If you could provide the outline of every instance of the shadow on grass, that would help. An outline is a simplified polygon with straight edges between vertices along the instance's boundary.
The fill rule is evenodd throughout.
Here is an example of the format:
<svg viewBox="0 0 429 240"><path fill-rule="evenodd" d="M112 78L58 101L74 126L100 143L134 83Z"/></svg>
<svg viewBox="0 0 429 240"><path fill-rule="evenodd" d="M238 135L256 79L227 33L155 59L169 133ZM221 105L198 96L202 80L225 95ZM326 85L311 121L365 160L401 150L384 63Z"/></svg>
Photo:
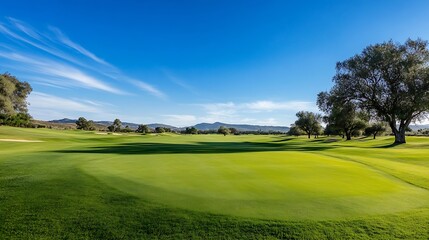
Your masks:
<svg viewBox="0 0 429 240"><path fill-rule="evenodd" d="M274 143L246 142L199 142L195 144L182 144L160 143L125 143L107 146L100 146L83 149L70 149L54 151L61 153L84 153L107 154L123 154L127 155L138 154L199 154L222 153L258 152L281 151L323 151L331 148L334 146L308 145L300 143L297 144L288 142L284 144Z"/></svg>
<svg viewBox="0 0 429 240"><path fill-rule="evenodd" d="M396 143L392 143L390 144L379 146L374 147L376 148L391 148L402 145L403 144Z"/></svg>
<svg viewBox="0 0 429 240"><path fill-rule="evenodd" d="M342 141L341 139L335 138L323 138L321 139L316 139L310 140L310 142L323 143L329 143Z"/></svg>
<svg viewBox="0 0 429 240"><path fill-rule="evenodd" d="M284 139L274 140L271 142L286 142L294 139L292 138L282 138Z"/></svg>

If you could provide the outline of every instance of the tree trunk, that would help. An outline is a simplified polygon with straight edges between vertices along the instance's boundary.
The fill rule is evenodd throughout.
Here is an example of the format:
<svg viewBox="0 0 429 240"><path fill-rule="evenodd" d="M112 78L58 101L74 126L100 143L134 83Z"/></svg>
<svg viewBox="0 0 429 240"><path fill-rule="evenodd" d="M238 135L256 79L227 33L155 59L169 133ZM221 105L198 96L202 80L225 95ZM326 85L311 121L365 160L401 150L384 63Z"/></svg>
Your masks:
<svg viewBox="0 0 429 240"><path fill-rule="evenodd" d="M351 133L347 133L346 136L346 140L351 140Z"/></svg>
<svg viewBox="0 0 429 240"><path fill-rule="evenodd" d="M373 139L377 139L376 138L377 133L374 133L373 135Z"/></svg>
<svg viewBox="0 0 429 240"><path fill-rule="evenodd" d="M405 134L405 128L399 130L394 131L395 139L395 144L401 144L406 143Z"/></svg>
<svg viewBox="0 0 429 240"><path fill-rule="evenodd" d="M352 131L346 128L344 130L346 136L346 140L351 140L351 137ZM344 134L343 137L344 139Z"/></svg>
<svg viewBox="0 0 429 240"><path fill-rule="evenodd" d="M308 139L312 138L311 137L311 133L308 133Z"/></svg>
<svg viewBox="0 0 429 240"><path fill-rule="evenodd" d="M406 124L401 123L399 129L399 131L396 127L396 122L394 121L390 122L389 123L389 124L395 137L395 141L394 144L402 144L406 143L405 136Z"/></svg>

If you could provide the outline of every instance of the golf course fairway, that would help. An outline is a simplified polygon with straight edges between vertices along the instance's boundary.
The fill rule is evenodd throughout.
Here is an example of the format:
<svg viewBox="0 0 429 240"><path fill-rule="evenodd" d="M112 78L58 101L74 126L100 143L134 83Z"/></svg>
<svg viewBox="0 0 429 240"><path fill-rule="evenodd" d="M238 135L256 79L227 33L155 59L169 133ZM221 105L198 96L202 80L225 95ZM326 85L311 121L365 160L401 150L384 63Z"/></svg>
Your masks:
<svg viewBox="0 0 429 240"><path fill-rule="evenodd" d="M94 132L15 128L0 126L0 239L63 239L122 239L139 238L162 239L276 238L297 239L408 239L429 239L429 137L407 137L408 143L397 146L391 145L392 137L362 138L347 141L334 137L311 139L300 137L249 135L234 136L210 135L177 135L173 134L147 135L128 134L120 135L98 134Z"/></svg>

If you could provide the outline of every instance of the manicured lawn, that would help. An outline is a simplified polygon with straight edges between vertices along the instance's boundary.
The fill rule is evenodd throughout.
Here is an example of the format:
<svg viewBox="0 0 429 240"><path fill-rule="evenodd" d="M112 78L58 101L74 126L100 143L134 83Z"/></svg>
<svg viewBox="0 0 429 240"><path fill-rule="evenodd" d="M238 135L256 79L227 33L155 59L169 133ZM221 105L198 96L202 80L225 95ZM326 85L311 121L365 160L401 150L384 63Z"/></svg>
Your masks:
<svg viewBox="0 0 429 240"><path fill-rule="evenodd" d="M156 238L187 239L252 238L327 239L337 238L354 239L429 238L429 138L409 137L407 145L391 146L392 138L386 137L375 140L364 138L346 142L337 138L308 139L280 136L234 136L206 135L185 136L173 135L101 135L89 132L10 128L1 126L0 139L14 139L37 140L43 142L16 142L0 141L0 239L62 239L105 239Z"/></svg>

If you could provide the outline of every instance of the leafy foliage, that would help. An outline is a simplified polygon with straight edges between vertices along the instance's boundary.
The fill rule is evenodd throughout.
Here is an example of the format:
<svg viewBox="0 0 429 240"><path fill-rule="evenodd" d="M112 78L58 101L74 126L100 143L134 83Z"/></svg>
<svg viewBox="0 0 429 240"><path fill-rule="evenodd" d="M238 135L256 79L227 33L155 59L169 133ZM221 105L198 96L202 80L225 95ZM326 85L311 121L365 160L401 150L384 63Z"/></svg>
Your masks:
<svg viewBox="0 0 429 240"><path fill-rule="evenodd" d="M34 127L31 123L31 116L27 112L27 106L28 104L26 100L27 96L31 93L32 89L30 85L26 82L22 82L18 80L15 76L13 76L8 73L3 73L5 74L0 74L0 125L6 125L18 127Z"/></svg>
<svg viewBox="0 0 429 240"><path fill-rule="evenodd" d="M301 111L296 114L297 118L299 119L295 121L295 126L304 131L307 135L309 139L312 134L318 135L320 133L321 129L321 124L322 117L320 114L306 111Z"/></svg>
<svg viewBox="0 0 429 240"><path fill-rule="evenodd" d="M337 63L336 74L333 79L335 84L330 93L345 102L353 102L359 105L359 107L365 110L389 124L395 137L395 143L405 143L405 133L406 129L412 121L422 118L428 114L429 106L429 52L427 48L428 44L426 41L409 39L403 44L396 44L391 41L379 44L371 45L366 48L360 53L342 62Z"/></svg>
<svg viewBox="0 0 429 240"><path fill-rule="evenodd" d="M79 117L79 118L76 122L76 128L79 129L83 130L92 131L96 129L95 126L94 122L91 120L88 121L88 120L83 117Z"/></svg>
<svg viewBox="0 0 429 240"><path fill-rule="evenodd" d="M298 136L303 135L306 133L299 128L300 127L295 126L295 124L292 124L287 134L291 136Z"/></svg>
<svg viewBox="0 0 429 240"><path fill-rule="evenodd" d="M185 130L185 134L198 134L198 129L197 129L194 127L187 127Z"/></svg>
<svg viewBox="0 0 429 240"><path fill-rule="evenodd" d="M358 109L358 107L355 103L351 102L344 101L332 92L330 93L324 92L318 93L317 104L322 111L329 114L322 119L328 124L329 128L328 130L334 133L336 132L345 135L347 140L351 140L352 135L359 135L360 131L366 127L366 123L369 119L369 116L362 111Z"/></svg>
<svg viewBox="0 0 429 240"><path fill-rule="evenodd" d="M19 81L16 77L9 74L9 73L0 74L0 114L11 115L18 113L27 113L27 107L28 103L26 101L27 96L31 93L32 89L29 83Z"/></svg>
<svg viewBox="0 0 429 240"><path fill-rule="evenodd" d="M376 138L377 137L375 136L380 135L386 131L386 128L385 123L379 122L375 122L365 129L365 133L367 136L372 135L375 140Z"/></svg>
<svg viewBox="0 0 429 240"><path fill-rule="evenodd" d="M162 133L166 132L164 128L162 127L156 127L155 130L156 133Z"/></svg>
<svg viewBox="0 0 429 240"><path fill-rule="evenodd" d="M36 127L31 123L31 119L32 119L30 115L26 113L18 113L16 114L9 115L5 114L0 114L0 125L5 125L17 127Z"/></svg>
<svg viewBox="0 0 429 240"><path fill-rule="evenodd" d="M120 119L115 119L112 125L108 126L108 131L113 132L120 132L122 127L122 121L121 123Z"/></svg>
<svg viewBox="0 0 429 240"><path fill-rule="evenodd" d="M136 130L137 133L141 133L143 134L150 133L150 130L148 126L146 125L141 124L141 126L140 124Z"/></svg>
<svg viewBox="0 0 429 240"><path fill-rule="evenodd" d="M229 128L230 133L234 135L238 135L239 133L239 131L235 128Z"/></svg>
<svg viewBox="0 0 429 240"><path fill-rule="evenodd" d="M231 133L230 129L223 126L221 126L220 128L219 126L218 132L219 134L223 134L225 136L230 134Z"/></svg>

